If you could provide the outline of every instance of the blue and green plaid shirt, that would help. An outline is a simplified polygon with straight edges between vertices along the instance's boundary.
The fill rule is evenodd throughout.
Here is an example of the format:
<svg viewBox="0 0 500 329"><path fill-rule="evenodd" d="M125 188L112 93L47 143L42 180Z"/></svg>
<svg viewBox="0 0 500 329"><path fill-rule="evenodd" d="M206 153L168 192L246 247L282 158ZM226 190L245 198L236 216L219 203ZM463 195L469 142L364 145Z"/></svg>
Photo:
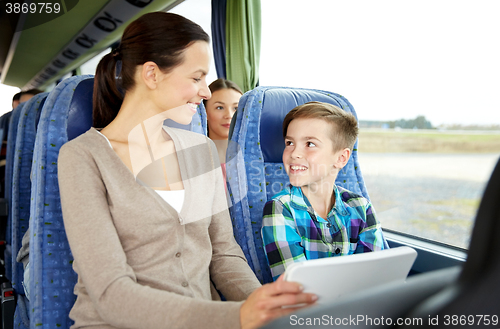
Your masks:
<svg viewBox="0 0 500 329"><path fill-rule="evenodd" d="M274 280L278 278L291 263L314 259L335 256L340 256L375 251L389 248L384 238L380 223L376 218L374 210L370 202L365 198L340 187L334 186L335 198L335 204L328 214L326 220L320 217L314 210L300 188L289 185L265 204L263 213L262 232L264 247Z"/></svg>

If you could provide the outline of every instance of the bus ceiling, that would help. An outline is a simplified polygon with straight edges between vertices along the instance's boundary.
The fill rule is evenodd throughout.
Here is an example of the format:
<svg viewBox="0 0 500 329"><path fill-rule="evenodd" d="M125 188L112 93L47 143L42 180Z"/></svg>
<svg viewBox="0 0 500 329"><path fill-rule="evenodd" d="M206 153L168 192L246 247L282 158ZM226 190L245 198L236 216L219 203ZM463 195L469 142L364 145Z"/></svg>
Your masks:
<svg viewBox="0 0 500 329"><path fill-rule="evenodd" d="M167 11L185 0L130 0L88 1L71 0L38 2L34 1L30 3L17 0L6 3L0 14L0 82L7 85L15 86L25 89L37 88L44 89L67 73L75 69L119 40L125 28L129 22L148 12L159 11Z"/></svg>

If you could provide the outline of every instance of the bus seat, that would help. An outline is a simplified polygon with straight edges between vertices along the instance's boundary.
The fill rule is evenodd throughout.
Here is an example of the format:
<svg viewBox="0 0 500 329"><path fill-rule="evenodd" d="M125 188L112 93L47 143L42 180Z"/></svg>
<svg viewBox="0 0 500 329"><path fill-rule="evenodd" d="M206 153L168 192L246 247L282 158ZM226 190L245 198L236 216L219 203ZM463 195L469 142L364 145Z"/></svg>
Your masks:
<svg viewBox="0 0 500 329"><path fill-rule="evenodd" d="M12 203L11 205L12 197L12 177L14 160L15 146L18 124L21 112L26 104L26 102L20 104L13 110L10 119L7 140L6 166L5 169L5 198L7 199L8 209L8 216L5 236L6 242L6 247L4 255L5 265L5 275L7 279L12 280L12 252L11 248L12 238Z"/></svg>
<svg viewBox="0 0 500 329"><path fill-rule="evenodd" d="M32 328L39 326L50 328L69 328L72 323L68 316L76 298L72 291L78 277L72 268L73 259L65 233L62 216L57 176L57 160L60 147L69 140L90 129L92 122L92 102L93 76L89 75L71 77L64 80L56 86L48 96L43 108L37 130L33 159L32 176L32 194L30 224L30 262L31 270L29 286L30 290L30 305L29 314L30 324Z"/></svg>
<svg viewBox="0 0 500 329"><path fill-rule="evenodd" d="M193 122L195 122L195 125L201 126L201 132L199 133L205 134L203 135L208 136L208 130L207 116L206 109L204 106L204 102L202 101L198 107L197 109L198 111L198 115L193 117ZM199 124L198 122L199 119Z"/></svg>
<svg viewBox="0 0 500 329"><path fill-rule="evenodd" d="M7 140L8 130L11 114L12 116L12 111L3 114L0 118L0 138L1 142L0 159L0 169L1 181L0 190L1 188L0 197L5 199L5 168L6 162ZM5 240L5 236L3 233L0 238ZM6 216L6 212L5 214L1 214L1 216ZM2 228L5 229L5 227Z"/></svg>
<svg viewBox="0 0 500 329"><path fill-rule="evenodd" d="M0 156L0 258L4 260L5 253L6 241L6 234L8 211L8 207L7 200L5 194L5 175L7 143L7 135L10 118L12 111L3 114L0 118L0 139L1 143ZM4 268L0 267L0 280L5 278L5 261L4 263Z"/></svg>
<svg viewBox="0 0 500 329"><path fill-rule="evenodd" d="M20 113L15 141L14 158L12 174L11 217L11 251L12 273L11 284L9 287L13 288L17 299L14 318L18 328L29 328L29 323L26 305L26 299L22 285L24 269L23 264L16 261L17 255L21 247L21 241L28 228L30 211L31 185L31 180L30 178L34 145L36 133L35 122L37 112L41 111L44 101L49 93L40 93L28 100ZM6 315L5 305L2 305L2 313Z"/></svg>
<svg viewBox="0 0 500 329"><path fill-rule="evenodd" d="M333 104L356 116L354 108L343 96L330 92L308 89L276 87L258 87L253 90L244 94L240 100L232 133L226 154L226 173L231 206L230 211L236 240L240 244L249 264L254 271L258 279L263 283L272 282L272 276L265 256L261 234L261 229L263 208L268 199L282 190L289 180L282 162L282 154L285 146L282 134L282 122L287 113L295 107L310 101L319 101ZM369 198L359 166L356 141L349 163L338 173L336 184L357 193Z"/></svg>
<svg viewBox="0 0 500 329"><path fill-rule="evenodd" d="M17 294L24 295L24 290L21 283L23 279L23 264L16 261L17 254L21 246L21 241L28 228L30 211L31 185L31 180L30 178L36 131L35 126L35 119L37 112L41 110L42 101L47 97L48 93L41 93L31 98L26 104L21 111L17 129L17 134L15 142L14 158L12 178L12 190L11 203L12 215L11 219L12 239L11 247L12 253L12 274L11 283Z"/></svg>

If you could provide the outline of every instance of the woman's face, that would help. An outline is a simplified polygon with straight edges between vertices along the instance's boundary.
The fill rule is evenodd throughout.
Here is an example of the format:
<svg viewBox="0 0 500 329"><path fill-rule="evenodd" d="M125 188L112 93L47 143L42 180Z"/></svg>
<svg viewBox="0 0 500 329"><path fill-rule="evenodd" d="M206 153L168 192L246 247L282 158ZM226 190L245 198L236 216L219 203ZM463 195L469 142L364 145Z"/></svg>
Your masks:
<svg viewBox="0 0 500 329"><path fill-rule="evenodd" d="M221 89L214 92L211 97L206 103L206 107L209 137L213 140L219 140L228 139L230 125L232 117L236 111L241 94L233 89Z"/></svg>
<svg viewBox="0 0 500 329"><path fill-rule="evenodd" d="M210 63L209 46L207 42L202 41L198 41L187 47L183 54L183 62L168 73L164 74L160 74L158 86L155 95L156 103L160 111L166 113L167 117L181 124L190 124L193 115L197 112L197 107L203 99L208 99L212 96L206 82L206 76L208 72Z"/></svg>

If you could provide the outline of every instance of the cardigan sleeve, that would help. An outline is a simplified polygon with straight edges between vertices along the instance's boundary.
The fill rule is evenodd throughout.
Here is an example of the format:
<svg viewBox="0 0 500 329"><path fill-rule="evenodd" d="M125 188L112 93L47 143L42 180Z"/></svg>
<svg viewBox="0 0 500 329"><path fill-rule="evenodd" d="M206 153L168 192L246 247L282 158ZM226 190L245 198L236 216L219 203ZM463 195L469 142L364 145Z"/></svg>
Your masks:
<svg viewBox="0 0 500 329"><path fill-rule="evenodd" d="M209 232L212 243L213 253L210 268L210 276L216 287L228 300L241 300L245 299L256 289L262 285L258 280L248 264L240 247L235 241L233 231L232 225L227 206L227 202L225 190L225 182L219 165L219 160L215 144L209 139L212 159L215 166L214 171L216 184L215 185L214 209L211 223L209 228Z"/></svg>
<svg viewBox="0 0 500 329"><path fill-rule="evenodd" d="M139 284L132 268L127 263L127 259L111 216L107 199L107 191L98 167L92 155L80 146L68 143L61 148L58 163L58 175L64 223L71 250L75 260L74 267L79 276L79 283L83 284L92 302L93 306L103 321L115 327L132 328L239 328L239 310L242 302L221 302L197 299ZM185 316L190 314L196 314L196 316Z"/></svg>

